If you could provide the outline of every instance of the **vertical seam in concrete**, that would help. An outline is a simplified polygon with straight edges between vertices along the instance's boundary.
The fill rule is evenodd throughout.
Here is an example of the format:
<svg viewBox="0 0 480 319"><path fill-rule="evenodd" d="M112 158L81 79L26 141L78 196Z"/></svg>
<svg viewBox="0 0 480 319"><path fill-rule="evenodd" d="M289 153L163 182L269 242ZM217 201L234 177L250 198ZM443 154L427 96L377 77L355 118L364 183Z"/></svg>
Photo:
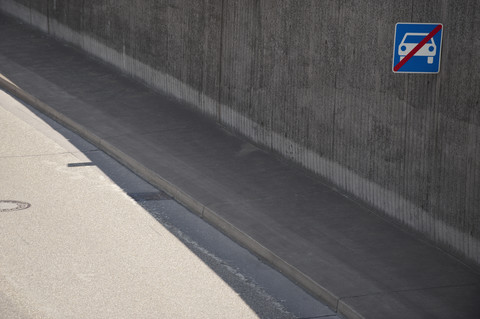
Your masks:
<svg viewBox="0 0 480 319"><path fill-rule="evenodd" d="M410 21L414 22L413 21L413 16L414 8L414 4L416 0L412 0L411 5L411 14Z"/></svg>
<svg viewBox="0 0 480 319"><path fill-rule="evenodd" d="M434 177L436 174L437 168L440 163L442 156L440 150L439 124L440 119L440 115L438 109L439 94L440 90L441 80L441 76L437 75L436 79L435 88L435 95L433 103L433 117L434 125L433 129L434 131L433 135L434 140L433 142L434 146L432 164L430 170L431 177L430 175L429 178L430 182L427 186L427 193L429 201L428 204L428 208L427 212L436 209L429 204L432 202L432 190L434 181ZM433 223L432 228L433 226L432 234L434 239L437 240L438 238L437 234L439 230Z"/></svg>
<svg viewBox="0 0 480 319"><path fill-rule="evenodd" d="M309 58L308 73L306 81L309 83L312 83L313 74L314 55L315 55L314 49L314 45L312 40L312 36L315 32L315 25L314 20L315 14L314 1L310 1L309 6L310 11L309 22L310 24L308 46ZM307 149L309 147L315 149L314 143L315 142L311 141L316 139L312 137L311 126L311 119L315 111L312 110L316 107L313 101L314 101L312 90L309 90L308 95L308 103L311 108L304 116L305 130L305 135L304 145L307 145ZM305 163L305 160L301 161Z"/></svg>
<svg viewBox="0 0 480 319"><path fill-rule="evenodd" d="M81 41L81 47L84 48L85 48L85 33L86 29L85 24L85 0L82 0L82 4L81 11L82 9L81 20L81 28L82 32Z"/></svg>
<svg viewBox="0 0 480 319"><path fill-rule="evenodd" d="M32 0L31 0L28 2L28 6L29 22L32 26L33 25L32 20L32 13L31 15L32 7L32 3L31 5Z"/></svg>
<svg viewBox="0 0 480 319"><path fill-rule="evenodd" d="M436 76L435 90L435 94L433 103L434 107L433 109L434 133L434 146L432 162L431 175L431 183L428 187L427 193L429 196L429 203L428 210L434 214L436 212L432 212L435 208L430 205L431 199L432 185L434 181L435 172L438 171L438 166L442 167L440 162L442 161L442 155L440 149L440 139L439 135L440 115L439 108L438 104L440 100L440 95L442 79L442 73L439 72ZM437 234L441 231L444 233L445 229L440 229L433 223L431 231L431 235L434 240L438 240L440 236ZM446 9L445 0L441 3L442 19L446 13ZM444 28L442 29L443 47L445 46ZM458 245L454 244L451 246L458 247ZM434 199L438 202L438 197ZM441 71L441 64L440 69Z"/></svg>
<svg viewBox="0 0 480 319"><path fill-rule="evenodd" d="M335 149L336 124L336 111L338 94L337 81L338 73L338 69L337 67L335 71L334 82L334 90L335 94L333 102L332 127L332 138L331 153L332 159L336 160ZM340 24L341 10L341 4L340 2L338 6L337 17L337 25L342 25Z"/></svg>
<svg viewBox="0 0 480 319"><path fill-rule="evenodd" d="M209 17L208 16L208 1L204 1L202 7L203 23L202 28L203 26L203 39L202 44L203 42L202 51L203 49L202 56L202 60L201 75L200 77L201 81L199 91L199 100L198 104L202 112L207 113L206 108L202 94L206 94L207 90L206 86L207 81L206 77L208 64L207 52L209 43L209 36L207 26Z"/></svg>
<svg viewBox="0 0 480 319"><path fill-rule="evenodd" d="M254 35L252 43L253 41L251 52L250 68L249 73L250 81L248 99L248 109L247 113L251 116L250 113L253 107L252 102L253 97L253 92L255 85L254 79L255 65L257 60L256 57L256 53L258 42L258 37ZM251 17L247 12L248 21L252 21L256 22L255 15L255 10L258 9L254 6L253 10L251 12ZM248 43L248 39L246 42ZM258 2L255 3L258 4Z"/></svg>
<svg viewBox="0 0 480 319"><path fill-rule="evenodd" d="M408 103L409 83L409 74L405 74L404 100L404 118L405 122L404 129L404 154L403 177L403 196L407 196L408 190L408 186L407 184L408 180L407 176L408 170L408 159L407 161L408 155L407 153L408 149L408 141L409 137L408 130L408 115L409 117L408 107L409 101ZM413 19L414 4L415 0L412 0L411 4L410 21L414 20ZM401 212L398 212L396 218L403 222L407 222L402 219Z"/></svg>
<svg viewBox="0 0 480 319"><path fill-rule="evenodd" d="M50 34L50 8L49 3L50 5L50 0L46 0L47 10L46 9L47 15L47 33ZM30 14L32 9L30 7Z"/></svg>
<svg viewBox="0 0 480 319"><path fill-rule="evenodd" d="M170 16L169 12L171 7L167 4L165 12L166 16L165 17L166 26L165 43L166 60L167 64L165 67L165 73L168 73L168 69L170 64L169 61L170 52L169 47L169 41L170 37L169 28L170 22L169 20ZM128 40L131 47L131 40L133 36L131 31L130 35L129 40ZM132 22L130 16L129 19L130 25ZM133 69L132 67L132 71L133 73Z"/></svg>
<svg viewBox="0 0 480 319"><path fill-rule="evenodd" d="M471 235L469 243L469 255L473 257L470 257L475 260L479 265L480 263L480 253L476 254L475 255L475 252L480 252L480 245L478 241L476 242L471 239L473 236L473 231L471 231ZM474 170L473 181L473 185L475 185L480 184L480 179L476 178L480 175L480 166L478 166L479 168ZM475 134L475 142L476 140L475 147L475 156L480 153L480 137L479 139L480 134ZM478 174L474 172L478 170ZM474 245L476 245L472 248L471 248L473 244ZM479 203L480 205L480 201L479 199Z"/></svg>
<svg viewBox="0 0 480 319"><path fill-rule="evenodd" d="M186 60L187 54L187 49L188 41L186 44L184 40L188 39L188 30L190 22L189 17L186 13L187 9L183 6L181 6L181 14L184 18L184 22L180 24L180 39L182 39L181 48L181 54L182 66L180 70L180 76L179 78L180 82L186 82L188 81L187 77L189 64ZM181 90L182 98L185 99L185 90Z"/></svg>
<svg viewBox="0 0 480 319"><path fill-rule="evenodd" d="M404 113L403 117L404 121L404 141L403 146L404 150L403 167L403 196L407 195L407 171L408 160L407 162L408 154L407 155L408 147L408 114L409 116L408 107L408 74L405 74L404 87ZM400 212L398 212L395 217L400 218L400 216L398 216Z"/></svg>
<svg viewBox="0 0 480 319"><path fill-rule="evenodd" d="M336 159L335 158L335 142L336 118L336 110L338 93L337 84L337 71L336 70L334 80L334 85L335 95L333 103L332 126L332 141L331 150L332 158Z"/></svg>
<svg viewBox="0 0 480 319"><path fill-rule="evenodd" d="M219 59L218 88L217 114L217 120L220 124L222 122L221 115L222 96L223 74L223 56L224 28L224 22L226 21L224 18L225 12L224 7L225 0L221 0L221 8L220 31L220 38Z"/></svg>

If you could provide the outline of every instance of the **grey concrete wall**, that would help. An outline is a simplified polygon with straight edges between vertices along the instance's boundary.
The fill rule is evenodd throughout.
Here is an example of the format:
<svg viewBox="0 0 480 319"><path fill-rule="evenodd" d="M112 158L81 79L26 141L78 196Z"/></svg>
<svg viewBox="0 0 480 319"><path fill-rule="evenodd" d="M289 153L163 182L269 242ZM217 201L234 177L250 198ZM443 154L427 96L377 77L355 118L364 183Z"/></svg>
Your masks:
<svg viewBox="0 0 480 319"><path fill-rule="evenodd" d="M37 0L0 0L1 8L52 34L75 44L156 88L185 100L230 128L306 167L400 222L425 234L436 243L480 264L480 61L480 2L473 0L362 1L336 0L311 1L157 0ZM444 32L441 72L437 75L392 74L392 57L395 23L410 22L443 22Z"/></svg>

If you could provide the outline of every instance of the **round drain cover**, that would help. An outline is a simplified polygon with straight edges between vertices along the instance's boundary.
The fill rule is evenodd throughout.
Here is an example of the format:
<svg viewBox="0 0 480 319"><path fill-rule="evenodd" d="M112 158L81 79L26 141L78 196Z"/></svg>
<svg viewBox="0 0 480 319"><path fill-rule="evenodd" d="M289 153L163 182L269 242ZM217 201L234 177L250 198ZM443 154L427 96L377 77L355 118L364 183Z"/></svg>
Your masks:
<svg viewBox="0 0 480 319"><path fill-rule="evenodd" d="M28 203L19 201L7 200L0 200L0 212L4 212L21 210L29 208L31 205Z"/></svg>

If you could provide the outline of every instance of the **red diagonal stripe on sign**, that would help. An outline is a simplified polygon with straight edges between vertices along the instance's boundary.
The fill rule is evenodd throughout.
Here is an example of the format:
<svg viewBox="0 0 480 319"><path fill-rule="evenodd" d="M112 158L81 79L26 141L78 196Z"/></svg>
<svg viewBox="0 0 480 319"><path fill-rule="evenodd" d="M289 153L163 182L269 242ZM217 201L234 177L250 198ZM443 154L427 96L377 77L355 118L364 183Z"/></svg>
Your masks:
<svg viewBox="0 0 480 319"><path fill-rule="evenodd" d="M394 71L396 72L413 56L434 36L442 29L442 25L440 24L439 24L419 43L396 65L395 64Z"/></svg>

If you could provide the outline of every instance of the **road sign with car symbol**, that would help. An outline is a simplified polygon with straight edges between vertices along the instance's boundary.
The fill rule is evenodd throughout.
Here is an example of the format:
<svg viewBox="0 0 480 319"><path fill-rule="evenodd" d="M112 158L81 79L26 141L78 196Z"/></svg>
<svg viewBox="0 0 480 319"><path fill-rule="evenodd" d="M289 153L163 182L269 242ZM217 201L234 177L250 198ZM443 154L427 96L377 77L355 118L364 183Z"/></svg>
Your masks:
<svg viewBox="0 0 480 319"><path fill-rule="evenodd" d="M393 63L392 68L395 73L439 73L443 29L443 25L438 23L396 23L395 34L393 58Z"/></svg>

